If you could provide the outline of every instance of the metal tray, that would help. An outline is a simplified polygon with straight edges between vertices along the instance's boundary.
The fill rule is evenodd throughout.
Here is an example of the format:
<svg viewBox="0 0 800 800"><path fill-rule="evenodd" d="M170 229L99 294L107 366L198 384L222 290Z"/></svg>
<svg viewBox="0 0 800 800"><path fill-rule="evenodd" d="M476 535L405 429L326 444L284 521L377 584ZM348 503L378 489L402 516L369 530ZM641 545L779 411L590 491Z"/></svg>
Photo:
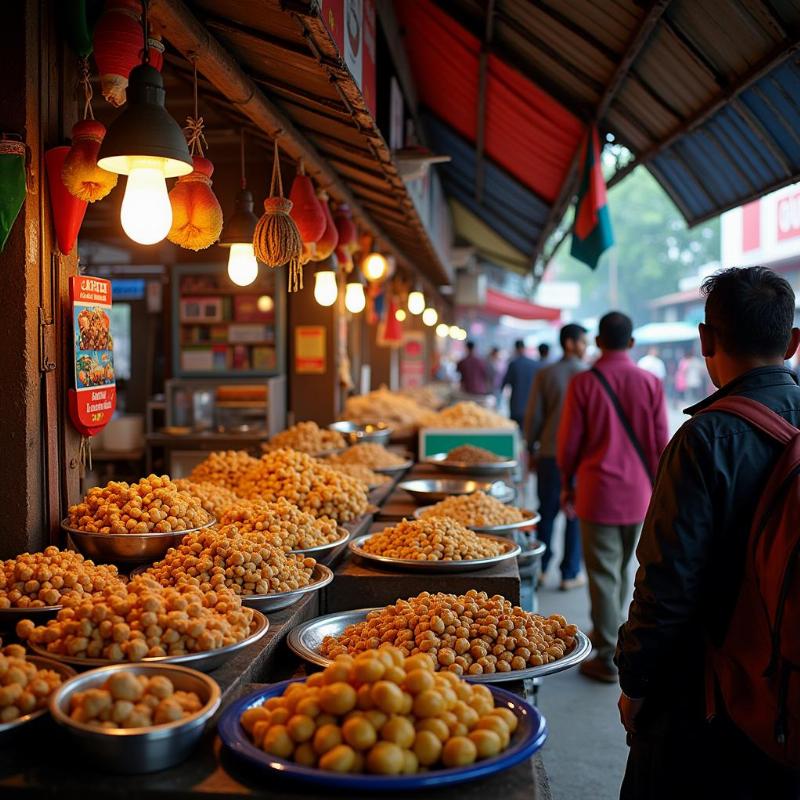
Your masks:
<svg viewBox="0 0 800 800"><path fill-rule="evenodd" d="M339 526L340 537L332 542L306 549L289 551L292 554L307 556L319 559L328 555L334 550L347 542L350 536L350 532L342 526Z"/></svg>
<svg viewBox="0 0 800 800"><path fill-rule="evenodd" d="M260 770L262 781L270 782L279 776L306 785L302 795L309 797L321 797L317 792L348 797L375 797L382 792L391 792L396 797L410 797L413 791L427 788L435 791L441 787L487 778L510 768L526 760L543 746L548 734L546 720L537 709L510 692L494 687L490 689L496 706L509 709L518 718L518 726L512 735L507 749L495 756L483 759L464 767L434 768L410 775L380 775L340 773L302 766L292 761L273 756L256 747L241 725L240 718L246 710L260 705L269 698L281 696L288 685L301 679L293 679L265 687L234 702L224 711L219 721L218 732L223 745L234 757L248 766Z"/></svg>
<svg viewBox="0 0 800 800"><path fill-rule="evenodd" d="M51 606L28 608L8 608L0 609L0 631L6 631L15 628L17 622L22 619L31 619L38 624L43 624L49 619L54 617L64 605L57 605Z"/></svg>
<svg viewBox="0 0 800 800"><path fill-rule="evenodd" d="M440 453L427 457L424 461L446 472L482 476L501 475L515 469L518 465L517 459L511 459L495 462L470 463L461 461L448 459L448 453Z"/></svg>
<svg viewBox="0 0 800 800"><path fill-rule="evenodd" d="M307 585L294 590L279 593L243 595L241 597L243 605L256 609L262 613L279 611L290 606L306 593L317 591L330 583L334 579L334 574L328 567L321 564L316 564L312 573L312 582Z"/></svg>
<svg viewBox="0 0 800 800"><path fill-rule="evenodd" d="M375 472L382 474L393 476L406 471L414 465L414 458L409 458L402 464L389 467L369 467Z"/></svg>
<svg viewBox="0 0 800 800"><path fill-rule="evenodd" d="M385 445L389 443L393 430L383 422L372 422L360 423L347 420L343 420L329 424L328 429L337 432L345 438L350 445L365 442L371 442Z"/></svg>
<svg viewBox="0 0 800 800"><path fill-rule="evenodd" d="M379 608L363 608L355 610L330 614L310 620L293 629L287 637L287 645L296 655L309 663L322 667L328 666L333 661L321 655L319 651L323 641L328 636L338 637L349 626L365 620L368 613L382 609ZM530 678L537 678L563 671L578 665L590 654L592 647L588 637L579 630L576 635L576 644L572 651L559 660L546 665L502 673L463 676L471 682L482 683L505 683Z"/></svg>
<svg viewBox="0 0 800 800"><path fill-rule="evenodd" d="M204 672L210 672L222 665L234 654L261 639L267 632L269 628L269 623L266 617L258 610L254 610L254 617L251 627L251 634L242 641L213 650L176 656L154 657L142 659L141 662L116 662L106 659L81 658L54 654L39 646L28 643L28 647L37 655L79 668L85 669L106 666L117 663L127 663L134 665L139 663L180 664Z"/></svg>
<svg viewBox="0 0 800 800"><path fill-rule="evenodd" d="M177 545L185 535L212 527L216 524L217 520L212 516L208 523L196 528L171 532L154 532L143 534L130 533L126 534L105 534L82 531L70 528L66 519L62 521L61 527L69 536L78 551L85 557L93 560L98 563L115 563L138 564L156 561L164 555L170 547Z"/></svg>
<svg viewBox="0 0 800 800"><path fill-rule="evenodd" d="M515 543L503 537L484 535L484 538L492 539L503 544L507 548L505 552L499 555L478 559L455 561L426 561L411 559L399 559L368 553L361 548L364 542L376 534L367 534L350 541L349 546L351 553L366 561L373 562L381 566L402 569L407 571L441 573L466 572L476 570L485 569L509 559L515 559L521 552L521 548Z"/></svg>
<svg viewBox="0 0 800 800"><path fill-rule="evenodd" d="M36 722L49 713L49 708L45 706L10 722L0 724L0 743L11 739L20 732L20 728ZM46 657L26 655L26 660L41 669L50 669L60 674L64 682L78 674L70 666L56 661L51 657Z"/></svg>
<svg viewBox="0 0 800 800"><path fill-rule="evenodd" d="M416 479L401 482L396 487L411 495L416 500L424 504L432 504L452 496L468 495L478 491L483 491L506 505L515 498L516 492L512 487L502 481L485 482L461 479Z"/></svg>
<svg viewBox="0 0 800 800"><path fill-rule="evenodd" d="M491 533L496 534L509 533L514 531L533 527L540 521L541 517L537 512L525 509L520 509L530 516L518 522L492 526L484 526L466 525L470 530L480 533ZM429 506L418 507L414 512L414 518L419 519L424 518L422 513L430 508Z"/></svg>

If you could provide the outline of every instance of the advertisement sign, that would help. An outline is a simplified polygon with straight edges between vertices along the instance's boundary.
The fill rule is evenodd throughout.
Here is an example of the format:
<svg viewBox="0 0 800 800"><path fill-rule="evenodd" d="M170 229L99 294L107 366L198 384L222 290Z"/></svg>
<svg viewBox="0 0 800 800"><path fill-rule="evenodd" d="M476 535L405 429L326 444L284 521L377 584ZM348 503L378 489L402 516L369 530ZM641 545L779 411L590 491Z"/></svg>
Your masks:
<svg viewBox="0 0 800 800"><path fill-rule="evenodd" d="M724 267L741 267L762 264L768 264L800 256L800 184L794 184L767 195L754 202L721 214L721 260Z"/></svg>
<svg viewBox="0 0 800 800"><path fill-rule="evenodd" d="M70 278L70 299L72 311L73 337L74 388L70 388L68 394L70 416L75 428L85 436L94 436L110 421L116 406L116 393L110 313L112 298L111 281L89 276L75 276Z"/></svg>
<svg viewBox="0 0 800 800"><path fill-rule="evenodd" d="M323 0L321 7L322 18L346 65L358 86L373 117L376 115L376 16L374 0Z"/></svg>
<svg viewBox="0 0 800 800"><path fill-rule="evenodd" d="M400 368L400 389L418 388L425 384L425 333L420 331L409 331L405 333L401 351Z"/></svg>
<svg viewBox="0 0 800 800"><path fill-rule="evenodd" d="M326 331L324 326L296 326L295 331L295 374L324 374L327 369L326 346Z"/></svg>

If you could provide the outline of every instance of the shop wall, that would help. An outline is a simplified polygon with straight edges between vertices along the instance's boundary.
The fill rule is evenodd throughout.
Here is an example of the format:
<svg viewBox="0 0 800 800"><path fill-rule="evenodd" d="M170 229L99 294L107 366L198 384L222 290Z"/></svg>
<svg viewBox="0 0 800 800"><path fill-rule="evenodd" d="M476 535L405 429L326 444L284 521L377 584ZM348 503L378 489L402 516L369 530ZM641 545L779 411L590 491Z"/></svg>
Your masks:
<svg viewBox="0 0 800 800"><path fill-rule="evenodd" d="M67 348L71 343L67 302L69 277L77 272L77 256L62 256L55 250L43 160L45 149L62 144L78 110L73 99L76 80L76 59L59 44L53 12L54 4L27 0L5 4L0 42L6 66L0 73L0 130L19 133L29 149L30 174L28 195L0 258L0 273L3 277L3 310L0 316L0 409L3 455L0 471L0 505L3 509L3 531L0 537L0 558L57 541L59 516L77 496L80 466L78 458L79 438L66 422L66 387L70 372Z"/></svg>

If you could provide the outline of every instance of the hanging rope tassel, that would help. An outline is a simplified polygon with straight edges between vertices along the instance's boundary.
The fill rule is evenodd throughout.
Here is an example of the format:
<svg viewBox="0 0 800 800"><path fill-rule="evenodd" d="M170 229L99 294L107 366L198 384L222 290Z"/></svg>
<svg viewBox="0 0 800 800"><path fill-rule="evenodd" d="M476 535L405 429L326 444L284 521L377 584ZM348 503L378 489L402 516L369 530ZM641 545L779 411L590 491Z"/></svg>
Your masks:
<svg viewBox="0 0 800 800"><path fill-rule="evenodd" d="M264 201L265 212L258 222L255 230L253 244L256 257L268 266L274 268L288 264L289 270L288 291L293 292L303 289L303 271L301 263L303 244L296 224L290 215L293 203L284 197L282 178L280 170L278 142L276 138L274 145L274 159L269 196Z"/></svg>

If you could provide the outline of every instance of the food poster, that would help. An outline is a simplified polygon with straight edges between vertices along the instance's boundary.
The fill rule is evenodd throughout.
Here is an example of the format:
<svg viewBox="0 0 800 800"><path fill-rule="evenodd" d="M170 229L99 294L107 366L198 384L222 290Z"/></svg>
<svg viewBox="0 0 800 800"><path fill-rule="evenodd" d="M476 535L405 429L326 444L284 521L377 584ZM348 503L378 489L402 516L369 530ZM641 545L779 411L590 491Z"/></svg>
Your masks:
<svg viewBox="0 0 800 800"><path fill-rule="evenodd" d="M89 276L70 277L70 297L72 312L74 367L74 388L69 389L69 409L73 424L78 431L87 436L95 435L110 421L116 406L116 392L110 312L112 299L111 281Z"/></svg>

